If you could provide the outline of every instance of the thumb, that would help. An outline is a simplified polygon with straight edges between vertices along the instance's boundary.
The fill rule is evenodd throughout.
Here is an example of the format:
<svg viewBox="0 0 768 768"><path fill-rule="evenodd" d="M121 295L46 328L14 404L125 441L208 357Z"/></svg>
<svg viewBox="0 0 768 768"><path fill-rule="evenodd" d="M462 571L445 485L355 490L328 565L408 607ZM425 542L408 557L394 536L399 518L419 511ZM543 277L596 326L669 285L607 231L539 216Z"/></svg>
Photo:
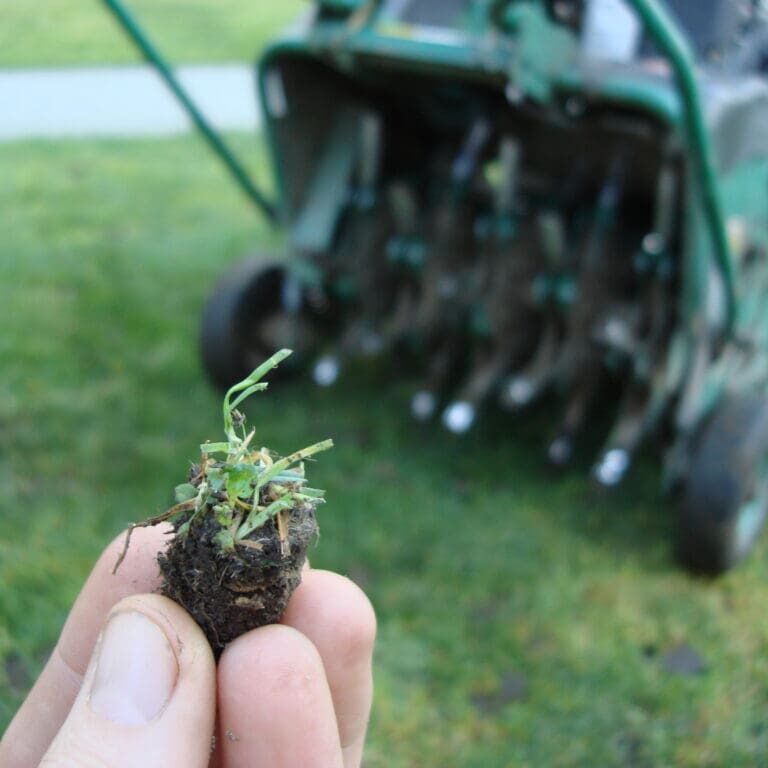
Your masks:
<svg viewBox="0 0 768 768"><path fill-rule="evenodd" d="M171 600L155 595L128 597L114 607L104 624L79 693L68 716L39 766L51 768L108 765L112 768L157 768L178 765L187 768L205 768L209 761L215 714L215 665L210 648L203 634L188 614Z"/></svg>

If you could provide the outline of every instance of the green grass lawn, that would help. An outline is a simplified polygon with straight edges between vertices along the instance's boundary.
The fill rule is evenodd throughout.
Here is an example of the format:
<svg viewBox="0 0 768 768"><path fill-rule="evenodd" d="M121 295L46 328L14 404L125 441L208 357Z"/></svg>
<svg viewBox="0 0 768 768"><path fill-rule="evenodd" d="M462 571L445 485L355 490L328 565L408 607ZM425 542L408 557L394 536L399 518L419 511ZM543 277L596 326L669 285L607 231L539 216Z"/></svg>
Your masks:
<svg viewBox="0 0 768 768"><path fill-rule="evenodd" d="M306 0L170 0L124 0L164 53L174 62L251 61L277 29L290 22L310 5ZM120 64L135 62L138 56L118 28L100 0L42 0L34 3L5 0L0 5L0 67Z"/></svg>
<svg viewBox="0 0 768 768"><path fill-rule="evenodd" d="M365 369L330 393L297 381L259 397L248 411L263 443L284 451L330 435L338 447L312 467L312 483L328 490L329 503L322 510L323 533L312 563L353 575L368 591L380 617L376 699L367 768L541 766L764 766L768 749L768 566L765 545L741 570L714 584L692 580L675 568L669 557L670 509L657 495L655 467L646 461L619 495L597 497L579 471L554 481L539 463L547 435L545 413L528 419L495 418L465 442L454 441L436 429L417 429L404 417L411 382ZM200 308L214 280L246 251L275 246L275 241L196 139L157 142L0 145L0 547L0 729L8 722L56 637L69 605L102 545L127 523L163 509L201 439L219 436L219 402L197 368L196 337ZM665 669L665 653L684 643L693 647L707 663L703 674L679 677ZM237 142L263 165L249 138Z"/></svg>

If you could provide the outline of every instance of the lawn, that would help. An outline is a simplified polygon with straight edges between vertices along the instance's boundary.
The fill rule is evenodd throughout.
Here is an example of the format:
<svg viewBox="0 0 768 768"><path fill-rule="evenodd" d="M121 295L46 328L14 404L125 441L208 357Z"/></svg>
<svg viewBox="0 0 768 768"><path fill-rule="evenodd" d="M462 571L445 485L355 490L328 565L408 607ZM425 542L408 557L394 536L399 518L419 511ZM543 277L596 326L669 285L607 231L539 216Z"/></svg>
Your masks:
<svg viewBox="0 0 768 768"><path fill-rule="evenodd" d="M284 451L330 435L338 447L312 467L313 484L328 489L329 503L322 511L323 536L312 556L314 564L348 573L366 587L381 624L376 661L377 695L366 768L540 766L764 766L768 750L768 563L765 546L739 571L713 584L691 579L676 569L669 556L670 506L658 497L655 464L645 460L620 494L598 497L578 470L555 481L540 462L547 436L545 413L521 420L495 416L464 443L431 428L415 428L404 415L412 382L378 370L360 370L333 391L320 391L299 380L259 397L248 411L263 443ZM201 438L219 436L219 403L198 369L196 338L199 310L214 280L247 250L265 251L279 244L192 137L159 142L0 145L0 445L0 727L6 724L54 642L68 606L102 545L127 523L163 509ZM669 654L682 646L699 655L705 667L697 674L677 674ZM251 137L235 139L263 174L263 157Z"/></svg>
<svg viewBox="0 0 768 768"><path fill-rule="evenodd" d="M548 435L547 409L521 420L495 415L466 441L455 441L435 428L418 429L404 416L414 379L362 368L329 393L297 380L258 398L248 410L261 442L283 452L329 435L338 446L312 467L313 484L328 489L329 503L322 511L323 532L312 563L349 574L366 588L381 622L376 661L377 693L366 768L478 768L572 766L768 766L768 541L741 570L715 583L692 580L674 567L669 553L672 507L657 494L657 468L647 458L618 495L598 496L584 477L586 464L555 480L540 461ZM220 404L200 373L195 340L201 307L217 276L248 252L279 251L279 237L263 224L195 138L164 141L0 145L0 501L0 731L6 725L50 650L73 598L101 547L128 523L163 509L202 437L218 437ZM306 3L180 0L128 0L173 61L245 60ZM32 15L24 3L5 3L0 14L0 66L124 63L136 58L97 1L43 0ZM263 150L254 137L231 137L263 180L266 176ZM699 672L678 662L687 650Z"/></svg>
<svg viewBox="0 0 768 768"><path fill-rule="evenodd" d="M175 62L251 61L276 29L290 22L310 4L304 0L214 0L124 0L124 4L132 11L166 55ZM0 67L44 67L134 63L138 57L99 0L43 0L33 3L4 0L0 5Z"/></svg>

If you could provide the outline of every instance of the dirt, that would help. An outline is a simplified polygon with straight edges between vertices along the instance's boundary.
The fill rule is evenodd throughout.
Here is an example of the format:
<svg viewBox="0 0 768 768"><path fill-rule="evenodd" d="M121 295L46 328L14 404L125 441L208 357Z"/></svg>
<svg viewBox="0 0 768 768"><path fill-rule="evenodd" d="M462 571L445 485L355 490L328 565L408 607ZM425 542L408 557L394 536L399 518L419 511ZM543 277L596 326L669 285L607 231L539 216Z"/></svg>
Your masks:
<svg viewBox="0 0 768 768"><path fill-rule="evenodd" d="M707 666L705 660L697 650L688 644L683 643L666 651L663 656L662 660L664 669L667 673L683 677L691 677L703 674L707 671Z"/></svg>
<svg viewBox="0 0 768 768"><path fill-rule="evenodd" d="M490 692L475 693L471 698L472 703L480 713L488 715L495 715L502 711L510 703L527 700L528 696L528 681L524 675L516 671L508 671L502 674L496 689Z"/></svg>
<svg viewBox="0 0 768 768"><path fill-rule="evenodd" d="M200 515L185 536L174 537L166 551L157 556L164 581L161 592L182 605L195 619L205 633L217 659L227 644L251 629L277 622L285 611L289 598L301 581L301 573L308 551L318 532L314 509L310 504L299 504L285 513L288 530L288 555L281 541L276 521L271 520L250 534L247 546L240 544L232 551L224 551L214 538L222 530L212 514ZM187 521L182 518L176 521L177 530Z"/></svg>

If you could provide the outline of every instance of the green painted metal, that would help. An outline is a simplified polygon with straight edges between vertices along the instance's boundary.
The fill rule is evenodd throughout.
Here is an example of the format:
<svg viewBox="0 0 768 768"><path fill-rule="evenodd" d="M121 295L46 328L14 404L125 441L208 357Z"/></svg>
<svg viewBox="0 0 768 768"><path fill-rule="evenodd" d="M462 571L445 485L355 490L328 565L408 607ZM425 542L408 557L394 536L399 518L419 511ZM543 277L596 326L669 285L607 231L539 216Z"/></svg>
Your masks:
<svg viewBox="0 0 768 768"><path fill-rule="evenodd" d="M680 98L675 88L665 86L659 79L636 71L601 69L597 75L576 58L577 41L573 34L547 22L539 4L531 1L512 5L511 21L519 30L488 36L490 4L478 2L472 6L473 13L465 19L465 24L435 35L421 27L390 18L383 7L359 25L351 26L337 19L313 21L311 25L296 27L268 47L261 65L277 64L281 58L302 56L330 62L354 76L368 66L397 71L419 72L487 82L503 90L519 72L528 86L521 89L529 95L548 93L573 93L645 110L672 126L682 123ZM521 63L533 55L536 71L530 77ZM522 56L518 45L522 38ZM549 54L554 47L558 55ZM541 82L547 76L552 82Z"/></svg>
<svg viewBox="0 0 768 768"><path fill-rule="evenodd" d="M264 56L261 60L256 63L255 72L259 101L262 110L264 130L268 152L268 160L276 190L277 200L275 206L275 219L282 224L286 216L286 204L287 196L284 166L280 159L280 155L276 136L275 121L268 108L267 81L272 64L268 57Z"/></svg>
<svg viewBox="0 0 768 768"><path fill-rule="evenodd" d="M686 39L663 4L655 0L629 0L631 4L641 19L647 32L668 60L673 70L680 90L684 108L686 129L691 157L696 169L696 178L713 247L717 265L725 287L727 300L727 329L729 333L733 331L738 309L733 266L720 197L712 147L704 118L700 94L695 72L695 58Z"/></svg>
<svg viewBox="0 0 768 768"><path fill-rule="evenodd" d="M505 84L510 80L527 95L543 102L550 99L554 91L580 91L648 109L670 124L683 123L694 174L692 178L702 203L702 216L727 296L727 331L732 331L738 311L733 262L728 241L710 138L706 127L695 70L695 59L686 39L660 0L629 0L647 31L671 65L680 94L631 74L607 74L594 81L574 63L575 44L568 32L547 22L540 3L530 0L520 3L476 3L474 15L458 22L452 36L432 39L421 30L388 18L382 5L362 24L349 27L337 19L316 23L271 47L263 61L268 64L286 54L331 57L340 68L354 70L360 61L375 59L382 65L407 66L426 71L473 75ZM120 0L102 0L147 60L152 64L241 188L273 223L278 219L276 206L257 188L241 164L186 93L169 66ZM506 32L492 44L474 33L485 26L476 18L479 12L486 17L485 24L502 22ZM364 0L318 0L318 5L339 12L350 12L365 6ZM278 155L272 153L278 181L283 173ZM487 16L501 9L496 22ZM263 101L263 69L259 75ZM558 54L554 63L551 54L554 49ZM344 51L344 59L339 59L340 46ZM270 119L267 115L267 129L270 133Z"/></svg>
<svg viewBox="0 0 768 768"><path fill-rule="evenodd" d="M684 128L680 96L675 88L666 86L656 78L644 77L636 72L618 71L603 71L596 77L582 67L577 66L569 71L561 73L557 83L557 88L569 94L583 96L588 93L589 98L640 110L659 119L663 123L670 126Z"/></svg>
<svg viewBox="0 0 768 768"><path fill-rule="evenodd" d="M120 26L137 47L145 58L155 69L204 138L210 147L223 163L237 184L271 223L275 223L277 218L275 206L255 184L243 166L219 134L207 120L178 80L169 64L140 27L136 20L120 0L102 0L106 8L113 14Z"/></svg>
<svg viewBox="0 0 768 768"><path fill-rule="evenodd" d="M351 12L361 7L365 4L366 0L318 0L320 6L338 12Z"/></svg>
<svg viewBox="0 0 768 768"><path fill-rule="evenodd" d="M506 32L489 44L488 38L473 34L477 19L470 19L444 36L432 39L420 29L389 18L382 9L372 15L364 25L350 29L339 22L318 23L274 45L265 57L272 62L285 55L307 55L331 60L338 66L351 71L374 61L378 66L476 78L518 87L526 96L547 102L555 92L587 93L592 97L642 108L683 131L694 173L690 176L702 204L700 223L708 234L715 263L724 285L727 299L727 332L732 332L738 309L733 268L710 139L705 121L695 70L695 60L687 41L668 11L658 0L630 0L649 33L669 62L677 82L677 91L637 72L602 72L596 79L589 70L575 64L575 41L572 35L546 21L540 2L476 4L485 14L496 13L496 23L501 22ZM336 53L342 46L344 51L343 61ZM701 242L703 253L711 251Z"/></svg>
<svg viewBox="0 0 768 768"><path fill-rule="evenodd" d="M516 48L510 75L510 85L538 102L550 102L556 81L574 65L577 54L576 39L571 32L560 26L552 24L542 4L525 2L508 6L502 16L503 27L515 36Z"/></svg>
<svg viewBox="0 0 768 768"><path fill-rule="evenodd" d="M317 163L317 168L308 188L304 205L291 231L291 243L298 253L321 253L327 251L331 246L338 219L348 200L348 192L357 154L360 129L359 116L351 111L342 111Z"/></svg>

